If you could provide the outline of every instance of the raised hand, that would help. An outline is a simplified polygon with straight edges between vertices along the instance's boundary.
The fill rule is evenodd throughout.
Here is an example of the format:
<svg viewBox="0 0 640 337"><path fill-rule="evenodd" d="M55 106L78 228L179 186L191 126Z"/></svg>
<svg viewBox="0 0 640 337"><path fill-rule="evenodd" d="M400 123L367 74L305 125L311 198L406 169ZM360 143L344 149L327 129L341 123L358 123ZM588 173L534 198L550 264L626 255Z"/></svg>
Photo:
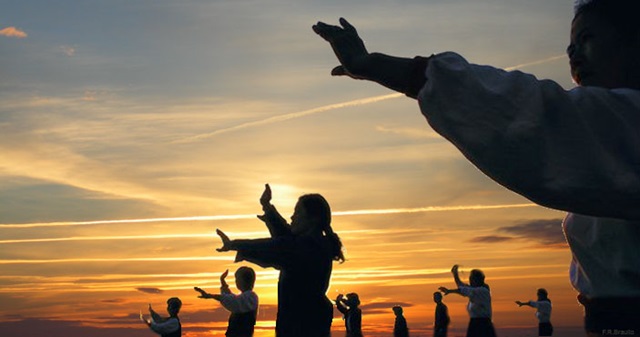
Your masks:
<svg viewBox="0 0 640 337"><path fill-rule="evenodd" d="M265 184L265 188L260 198L260 204L264 207L268 207L270 204L272 197L272 193L269 184Z"/></svg>
<svg viewBox="0 0 640 337"><path fill-rule="evenodd" d="M359 36L355 28L345 18L340 18L339 21L342 27L331 25L320 22L312 26L313 31L320 36L330 44L336 56L341 64L333 69L331 74L335 76L345 75L357 79L366 79L365 74L367 63L367 57L369 54L362 40Z"/></svg>
<svg viewBox="0 0 640 337"><path fill-rule="evenodd" d="M227 269L226 271L221 274L220 279L221 287L223 288L227 288L229 287L225 279L228 275L229 270Z"/></svg>
<svg viewBox="0 0 640 337"><path fill-rule="evenodd" d="M219 252L223 252L228 251L230 250L229 246L230 240L228 236L223 232L219 229L216 229L216 232L220 237L222 241L222 246L223 247L215 249Z"/></svg>
<svg viewBox="0 0 640 337"><path fill-rule="evenodd" d="M443 293L445 294L443 295L447 295L451 292L450 291L448 288L444 287L440 287L437 289Z"/></svg>
<svg viewBox="0 0 640 337"><path fill-rule="evenodd" d="M452 267L451 271L453 274L457 274L458 272L459 266L460 265L456 264Z"/></svg>

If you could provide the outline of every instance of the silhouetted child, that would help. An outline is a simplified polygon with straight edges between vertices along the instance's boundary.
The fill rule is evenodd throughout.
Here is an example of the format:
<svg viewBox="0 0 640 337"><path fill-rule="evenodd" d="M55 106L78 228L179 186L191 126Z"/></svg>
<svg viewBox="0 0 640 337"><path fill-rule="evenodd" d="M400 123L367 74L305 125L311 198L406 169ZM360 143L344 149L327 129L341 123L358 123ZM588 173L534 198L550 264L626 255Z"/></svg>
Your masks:
<svg viewBox="0 0 640 337"><path fill-rule="evenodd" d="M443 297L440 292L434 292L433 297L436 304L435 313L434 332L433 337L446 337L450 320L448 313L448 309L446 305L442 301Z"/></svg>
<svg viewBox="0 0 640 337"><path fill-rule="evenodd" d="M528 302L514 301L521 307L524 305L536 308L536 316L539 320L538 331L538 336L552 336L553 332L553 327L550 321L550 318L552 307L550 299L548 297L548 293L545 288L541 288L537 290L537 301L526 301Z"/></svg>
<svg viewBox="0 0 640 337"><path fill-rule="evenodd" d="M332 302L326 295L332 271L333 261L344 261L341 242L331 225L331 209L325 198L319 194L306 194L299 197L289 225L271 203L271 191L268 183L260 199L264 214L258 217L265 223L272 237L259 239L232 240L220 230L216 230L222 241L222 247L218 251L237 251L235 262L244 261L252 262L262 267L271 267L280 270L278 284L278 309L276 321L276 337L330 337L334 308Z"/></svg>
<svg viewBox="0 0 640 337"><path fill-rule="evenodd" d="M355 293L350 293L345 296L343 294L339 294L336 299L336 307L343 315L343 320L345 321L346 333L346 337L362 337L361 321L362 317L361 309L359 307L360 303L359 296Z"/></svg>
<svg viewBox="0 0 640 337"><path fill-rule="evenodd" d="M393 333L395 337L409 337L409 331L407 323L405 318L403 315L403 308L400 306L395 306L392 308L395 315L395 320Z"/></svg>
<svg viewBox="0 0 640 337"><path fill-rule="evenodd" d="M193 288L201 294L199 298L207 299L212 298L218 300L224 308L231 312L228 323L228 327L225 335L228 337L249 337L253 336L256 320L259 300L257 295L253 290L255 282L255 272L251 267L243 266L236 270L235 277L236 287L242 292L236 295L231 292L228 285L225 280L228 270L223 273L220 278L221 285L220 294L210 294L198 287Z"/></svg>
<svg viewBox="0 0 640 337"><path fill-rule="evenodd" d="M440 290L446 295L453 293L461 295L469 298L467 308L470 318L466 337L495 337L496 335L492 320L491 296L489 286L484 282L485 276L481 270L477 269L472 270L469 277L469 284L466 284L461 281L458 274L458 265L454 265L451 270L458 288L451 290L440 286Z"/></svg>
<svg viewBox="0 0 640 337"><path fill-rule="evenodd" d="M150 329L163 337L181 337L181 324L178 316L182 303L180 299L176 297L172 297L167 300L167 312L169 313L169 317L162 317L152 309L151 305L150 303L148 309L151 316L151 320L145 320L140 313L140 318L148 325Z"/></svg>

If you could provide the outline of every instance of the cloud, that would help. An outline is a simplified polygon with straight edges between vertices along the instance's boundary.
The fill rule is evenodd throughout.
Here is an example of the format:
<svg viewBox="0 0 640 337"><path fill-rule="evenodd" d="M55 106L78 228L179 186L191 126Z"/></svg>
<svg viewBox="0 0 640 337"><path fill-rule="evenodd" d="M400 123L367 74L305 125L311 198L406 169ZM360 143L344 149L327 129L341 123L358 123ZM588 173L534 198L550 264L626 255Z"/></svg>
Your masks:
<svg viewBox="0 0 640 337"><path fill-rule="evenodd" d="M0 330L3 331L3 335L12 336L41 336L56 337L79 336L106 337L114 336L127 337L141 337L149 335L149 331L143 327L137 328L115 328L93 327L84 325L83 322L77 321L47 320L45 319L33 319L5 322L0 322Z"/></svg>
<svg viewBox="0 0 640 337"><path fill-rule="evenodd" d="M75 55L76 49L70 46L63 45L59 47L59 48L61 52L68 56L72 56Z"/></svg>
<svg viewBox="0 0 640 337"><path fill-rule="evenodd" d="M391 313L394 306L400 306L404 308L411 307L414 305L408 302L388 301L382 302L375 302L361 305L360 307L363 313L370 314L374 314Z"/></svg>
<svg viewBox="0 0 640 337"><path fill-rule="evenodd" d="M514 225L499 227L496 231L497 233L492 235L478 236L468 240L468 242L479 243L498 243L517 240L532 242L550 248L565 248L567 244L561 227L562 219L539 219L525 222ZM503 235L500 233L505 233L510 235Z"/></svg>
<svg viewBox="0 0 640 337"><path fill-rule="evenodd" d="M15 27L7 27L0 30L0 35L2 36L18 38L25 38L28 36L27 33Z"/></svg>
<svg viewBox="0 0 640 337"><path fill-rule="evenodd" d="M159 289L160 288L146 287L138 287L140 288L136 288L136 290L146 293L154 294L158 294L163 293L163 290Z"/></svg>
<svg viewBox="0 0 640 337"><path fill-rule="evenodd" d="M534 220L511 226L502 227L497 230L514 235L521 239L536 241L544 245L551 245L566 246L566 240L562 231L561 225L562 221L561 219L545 219L540 220Z"/></svg>
<svg viewBox="0 0 640 337"><path fill-rule="evenodd" d="M488 235L484 236L480 236L470 239L469 242L478 243L496 243L514 240L515 239L514 237L495 235Z"/></svg>

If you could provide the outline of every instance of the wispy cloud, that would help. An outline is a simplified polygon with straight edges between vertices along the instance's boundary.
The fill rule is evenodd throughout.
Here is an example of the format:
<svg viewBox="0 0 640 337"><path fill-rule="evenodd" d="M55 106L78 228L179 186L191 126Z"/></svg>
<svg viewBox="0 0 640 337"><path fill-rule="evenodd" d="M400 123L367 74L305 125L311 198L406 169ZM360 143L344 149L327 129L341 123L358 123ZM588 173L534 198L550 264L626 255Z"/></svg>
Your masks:
<svg viewBox="0 0 640 337"><path fill-rule="evenodd" d="M279 115L260 120L249 122L226 128L213 131L209 133L206 133L193 136L174 141L174 143L188 143L207 139L225 133L244 129L258 126L262 126L319 113L336 109L373 103L395 98L404 97L404 95L399 93L382 95L339 103L327 105L297 112Z"/></svg>
<svg viewBox="0 0 640 337"><path fill-rule="evenodd" d="M257 216L254 214L238 214L236 215L199 216L181 217L159 218L110 220L103 220L72 222L29 223L25 224L4 224L0 225L0 229L7 228L22 228L45 227L79 226L109 224L128 223L174 222L189 221L211 221L230 220L253 219ZM486 210L513 208L537 207L537 205L532 203L525 203L523 204L481 205L440 206L431 206L412 208L372 209L342 211L332 212L333 216L368 215L391 214L410 213L433 212L455 211Z"/></svg>
<svg viewBox="0 0 640 337"><path fill-rule="evenodd" d="M535 220L522 223L511 226L500 227L498 230L504 232L514 235L520 239L531 240L538 242L545 245L554 245L566 246L566 240L562 231L561 225L562 221L561 219L547 219L545 220Z"/></svg>
<svg viewBox="0 0 640 337"><path fill-rule="evenodd" d="M0 260L0 264L39 264L62 263L83 263L88 262L92 263L107 262L158 262L181 261L232 261L234 257L228 257L197 256L193 257L165 257L157 258L153 257L127 258L84 258L62 259L35 259L29 260L25 259L5 260Z"/></svg>
<svg viewBox="0 0 640 337"><path fill-rule="evenodd" d="M17 38L25 38L28 36L27 33L15 27L11 26L12 27L7 27L0 30L0 36L3 36Z"/></svg>
<svg viewBox="0 0 640 337"><path fill-rule="evenodd" d="M262 126L301 117L342 108L370 104L406 96L401 93L391 94L376 96L323 106L306 110L274 116L268 118L245 123L230 127L216 130L211 132L187 137L175 141L172 143L189 143L204 140L222 134L253 127ZM558 55L543 59L504 68L509 71L519 69L530 66L542 64L554 61L565 57L565 55ZM399 132L414 137L425 138L431 138L431 135L423 132L417 133L413 130L396 130L381 128L378 131L389 132Z"/></svg>
<svg viewBox="0 0 640 337"><path fill-rule="evenodd" d="M475 237L469 240L469 242L480 243L496 243L514 240L514 238L512 237L506 236L492 235L489 235L485 236L481 236Z"/></svg>
<svg viewBox="0 0 640 337"><path fill-rule="evenodd" d="M496 234L475 237L468 240L469 242L480 243L497 243L516 240L529 241L552 248L564 248L567 244L561 228L562 219L539 219L525 222L510 226L504 226L496 229ZM506 233L511 235L509 236L502 235L498 233Z"/></svg>
<svg viewBox="0 0 640 337"><path fill-rule="evenodd" d="M164 292L162 289L150 287L140 287L138 288L135 289L141 292L153 294L159 294Z"/></svg>

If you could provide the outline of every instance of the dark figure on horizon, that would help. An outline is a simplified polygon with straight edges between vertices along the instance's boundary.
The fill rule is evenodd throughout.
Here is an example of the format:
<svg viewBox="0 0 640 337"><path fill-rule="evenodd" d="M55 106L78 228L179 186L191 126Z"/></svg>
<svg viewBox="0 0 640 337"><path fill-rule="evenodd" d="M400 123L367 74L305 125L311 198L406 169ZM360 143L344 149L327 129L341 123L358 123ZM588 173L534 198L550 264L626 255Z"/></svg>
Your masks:
<svg viewBox="0 0 640 337"><path fill-rule="evenodd" d="M163 317L153 310L151 304L149 304L148 309L151 319L147 320L144 319L141 313L140 317L148 326L151 330L163 337L181 337L181 324L178 315L182 305L182 303L180 299L176 297L172 297L167 300L167 311L170 317Z"/></svg>
<svg viewBox="0 0 640 337"><path fill-rule="evenodd" d="M409 331L407 322L403 314L403 308L400 306L394 306L392 309L394 313L395 317L393 333L393 337L409 337Z"/></svg>
<svg viewBox="0 0 640 337"><path fill-rule="evenodd" d="M433 129L457 147L467 159L494 181L540 205L568 212L562 226L572 254L569 276L585 312L584 324L588 336L605 336L617 331L640 333L640 250L637 246L640 239L640 86L640 0L576 0L567 50L571 75L578 87L567 90L554 81L537 78L530 74L470 63L456 52L437 53L427 57L406 58L368 52L355 27L341 17L339 27L319 22L311 28L330 44L340 64L331 71L332 75L372 81L416 99L421 111Z"/></svg>
<svg viewBox="0 0 640 337"><path fill-rule="evenodd" d="M328 202L319 194L307 194L299 197L290 226L271 203L271 191L268 183L260 199L264 214L257 217L264 221L271 234L270 238L246 240L231 240L221 230L216 231L222 240L221 252L233 250L237 251L235 262L248 261L265 268L270 267L280 270L278 285L278 310L276 322L276 337L329 337L333 315L333 305L326 295L331 276L333 261L344 261L341 241L331 228L331 211Z"/></svg>
<svg viewBox="0 0 640 337"><path fill-rule="evenodd" d="M255 271L251 268L246 266L242 266L237 269L234 275L235 277L236 287L242 292L237 295L231 291L225 279L228 274L228 269L220 276L220 294L211 294L198 287L193 288L201 294L198 298L209 299L214 299L220 302L223 307L231 313L228 320L228 326L225 335L228 337L249 337L253 336L259 304L259 299L257 295L253 290L256 277Z"/></svg>
<svg viewBox="0 0 640 337"><path fill-rule="evenodd" d="M448 314L448 309L446 305L442 302L443 298L442 293L438 292L434 292L433 295L434 302L436 303L435 312L434 332L433 337L447 337L448 327L450 322L450 318Z"/></svg>
<svg viewBox="0 0 640 337"><path fill-rule="evenodd" d="M460 280L458 270L458 265L454 265L451 270L458 289L449 289L445 287L438 288L446 295L453 293L461 295L469 298L467 309L470 317L470 321L467 330L466 337L495 337L496 335L492 320L492 316L491 295L489 286L485 282L485 275L481 270L477 269L471 270L469 278L469 284L465 284Z"/></svg>
<svg viewBox="0 0 640 337"><path fill-rule="evenodd" d="M343 314L343 320L345 321L346 337L362 337L362 313L360 307L359 309L360 302L358 294L354 293L349 293L345 296L339 293L335 301L337 309Z"/></svg>
<svg viewBox="0 0 640 337"><path fill-rule="evenodd" d="M553 327L550 320L551 313L552 309L552 305L550 299L548 298L548 294L547 289L541 288L537 290L537 301L533 301L531 300L526 302L516 301L515 302L519 307L528 306L536 308L536 316L539 322L538 329L538 336L553 336Z"/></svg>

